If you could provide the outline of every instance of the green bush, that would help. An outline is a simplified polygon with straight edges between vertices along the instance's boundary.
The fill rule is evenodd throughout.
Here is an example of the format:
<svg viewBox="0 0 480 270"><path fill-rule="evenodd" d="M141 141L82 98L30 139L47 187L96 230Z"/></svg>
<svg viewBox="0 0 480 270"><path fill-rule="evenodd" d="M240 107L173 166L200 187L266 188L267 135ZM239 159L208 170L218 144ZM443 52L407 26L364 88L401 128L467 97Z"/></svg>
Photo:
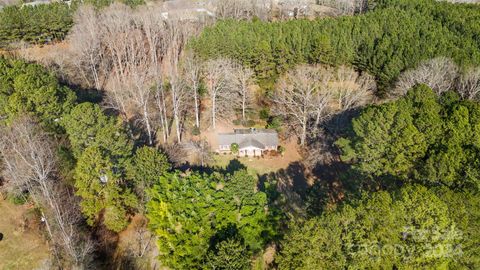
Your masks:
<svg viewBox="0 0 480 270"><path fill-rule="evenodd" d="M274 129L278 131L280 131L282 127L282 122L281 118L277 117L271 117L268 122L266 127L269 129Z"/></svg>
<svg viewBox="0 0 480 270"><path fill-rule="evenodd" d="M413 182L435 186L446 186L453 189L480 190L480 172L477 167L480 162L480 104L472 101L462 101L457 95L447 92L441 98L431 89L423 84L411 89L405 96L395 101L384 103L380 105L372 105L363 109L358 117L352 120L351 133L335 142L342 152L341 158L345 162L350 162L355 172L364 175L370 175L383 179L388 183L403 181L408 184Z"/></svg>
<svg viewBox="0 0 480 270"><path fill-rule="evenodd" d="M266 108L262 108L259 112L259 118L262 120L267 121L270 117L270 110L267 106Z"/></svg>
<svg viewBox="0 0 480 270"><path fill-rule="evenodd" d="M237 154L239 151L239 145L236 143L232 143L230 147L231 151L233 154Z"/></svg>
<svg viewBox="0 0 480 270"><path fill-rule="evenodd" d="M12 203L16 205L21 205L25 204L28 200L26 194L8 194L7 196L7 200Z"/></svg>
<svg viewBox="0 0 480 270"><path fill-rule="evenodd" d="M199 127L194 127L191 132L191 133L193 136L197 136L201 134L201 131Z"/></svg>
<svg viewBox="0 0 480 270"><path fill-rule="evenodd" d="M235 119L232 121L233 125L237 125L237 126L242 124L242 121L239 119Z"/></svg>

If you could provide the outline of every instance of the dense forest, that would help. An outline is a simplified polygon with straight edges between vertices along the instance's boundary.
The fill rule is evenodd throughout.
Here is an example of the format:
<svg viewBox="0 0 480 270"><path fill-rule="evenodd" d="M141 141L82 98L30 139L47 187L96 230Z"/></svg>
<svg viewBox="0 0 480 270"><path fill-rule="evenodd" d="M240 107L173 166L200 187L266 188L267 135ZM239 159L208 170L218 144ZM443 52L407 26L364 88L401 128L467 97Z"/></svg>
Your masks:
<svg viewBox="0 0 480 270"><path fill-rule="evenodd" d="M32 269L442 269L480 269L480 5L423 0L343 1L334 16L317 18L307 15L289 15L249 1L217 0L215 9L218 19L196 21L166 18L162 3L94 1L69 5L58 3L29 7L12 6L0 10L0 46L8 49L0 59L0 207L28 207L19 230L11 234L8 228L17 224L13 218L0 222L0 245L20 246L23 232L36 233L48 251L42 262L26 266ZM231 153L224 154L215 149L213 137L231 128L252 132L267 129L278 134L279 146L270 156L243 158L238 155L240 145L231 144ZM4 254L0 266L21 268L15 259ZM31 44L17 51L12 44L21 41ZM41 58L30 52L42 45ZM26 265L30 257L18 253Z"/></svg>
<svg viewBox="0 0 480 270"><path fill-rule="evenodd" d="M97 8L103 8L113 3L115 1L107 0L92 0L80 1L74 0L69 3L58 2L46 5L42 4L34 6L7 6L0 10L0 48L8 47L14 45L19 42L24 42L30 44L44 44L64 40L73 25L74 14L80 3L93 5ZM126 0L121 2L134 7L145 3L141 0Z"/></svg>
<svg viewBox="0 0 480 270"><path fill-rule="evenodd" d="M450 57L462 67L480 64L479 36L480 32L478 15L480 7L473 5L453 5L445 2L425 1L394 0L390 1L377 1L374 10L364 15L338 18L320 19L314 21L304 20L295 20L284 22L268 23L260 21L247 22L229 21L221 22L210 28L205 29L200 36L192 45L200 56L208 58L215 57L228 57L233 58L254 69L259 79L267 86L272 85L274 79L287 70L300 63L316 64L321 63L336 66L343 64L349 64L374 75L379 84L382 94L386 93L399 74L406 69L414 67L424 60L440 56Z"/></svg>
<svg viewBox="0 0 480 270"><path fill-rule="evenodd" d="M0 10L0 47L6 47L9 43L23 41L29 43L44 43L64 39L73 24L73 12L75 11L66 4L58 3L50 5L28 6L24 7L14 6L8 6Z"/></svg>

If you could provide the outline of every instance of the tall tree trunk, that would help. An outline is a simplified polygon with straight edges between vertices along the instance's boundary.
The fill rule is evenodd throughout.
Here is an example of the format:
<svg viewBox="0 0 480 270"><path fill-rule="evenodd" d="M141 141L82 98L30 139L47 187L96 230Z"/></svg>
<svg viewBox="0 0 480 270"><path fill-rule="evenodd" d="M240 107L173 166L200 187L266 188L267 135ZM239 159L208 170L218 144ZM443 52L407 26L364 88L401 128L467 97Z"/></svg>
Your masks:
<svg viewBox="0 0 480 270"><path fill-rule="evenodd" d="M161 91L164 91L159 88L157 88L156 96L156 100L157 106L159 110L160 125L161 127L163 138L163 142L166 143L168 138L168 132L166 129L166 128L168 124L166 123L167 121L164 117L164 102L162 102L162 98Z"/></svg>
<svg viewBox="0 0 480 270"><path fill-rule="evenodd" d="M198 129L200 127L199 112L199 104L198 89L196 84L193 85L194 91L194 97L195 115L195 125Z"/></svg>
<svg viewBox="0 0 480 270"><path fill-rule="evenodd" d="M98 73L95 62L93 58L92 54L90 54L90 64L91 66L94 79L95 86L96 90L101 90L100 82L99 80Z"/></svg>
<svg viewBox="0 0 480 270"><path fill-rule="evenodd" d="M245 121L245 113L246 101L246 97L245 92L242 96L242 120Z"/></svg>
<svg viewBox="0 0 480 270"><path fill-rule="evenodd" d="M164 90L162 88L161 91L161 99L163 107L164 124L167 140L170 135L168 119L166 110L166 106Z"/></svg>
<svg viewBox="0 0 480 270"><path fill-rule="evenodd" d="M302 126L301 143L302 147L304 145L306 140L307 126L307 116L305 116L303 117Z"/></svg>
<svg viewBox="0 0 480 270"><path fill-rule="evenodd" d="M143 105L143 113L145 124L146 126L149 143L149 145L153 145L152 130L149 120L147 104L146 101Z"/></svg>
<svg viewBox="0 0 480 270"><path fill-rule="evenodd" d="M181 142L181 128L179 119L178 112L174 112L174 119L176 127L177 141L177 142Z"/></svg>
<svg viewBox="0 0 480 270"><path fill-rule="evenodd" d="M212 123L213 129L216 129L216 95L213 95L212 98Z"/></svg>

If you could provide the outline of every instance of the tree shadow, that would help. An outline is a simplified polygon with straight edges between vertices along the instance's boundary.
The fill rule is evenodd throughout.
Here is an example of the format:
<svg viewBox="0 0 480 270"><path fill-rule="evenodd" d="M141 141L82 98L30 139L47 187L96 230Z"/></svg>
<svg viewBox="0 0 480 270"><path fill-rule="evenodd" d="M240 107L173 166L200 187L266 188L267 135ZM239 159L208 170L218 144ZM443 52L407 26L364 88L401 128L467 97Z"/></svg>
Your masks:
<svg viewBox="0 0 480 270"><path fill-rule="evenodd" d="M319 215L326 209L346 199L357 196L360 192L363 182L359 180L364 178L357 176L358 172L352 171L350 164L343 162L340 157L342 153L335 143L339 138L351 135L352 131L352 119L360 114L360 109L354 109L335 114L321 124L318 128L318 132L313 136L309 137L307 141L306 151L307 155L304 161L308 171L308 175L311 179L312 185L307 187L303 197L305 205L305 211L308 216L314 216Z"/></svg>
<svg viewBox="0 0 480 270"><path fill-rule="evenodd" d="M308 188L305 200L307 215L312 216L320 215L322 212L330 206L341 201L350 194L348 186L342 179L343 172L349 170L349 165L346 164L340 161L334 161L328 164L317 164L312 171L312 173L315 179L313 185ZM348 181L347 183L352 183L352 181Z"/></svg>
<svg viewBox="0 0 480 270"><path fill-rule="evenodd" d="M179 166L177 169L184 172L189 171L198 172L202 174L212 174L216 172L225 175L229 174L232 175L237 171L246 170L248 166L246 166L237 159L236 158L234 159L229 161L228 165L224 168L216 166L203 166L191 164L191 163L187 161L187 162Z"/></svg>
<svg viewBox="0 0 480 270"><path fill-rule="evenodd" d="M269 205L271 206L275 215L292 216L304 215L303 207L304 209L304 196L308 187L308 184L304 165L300 162L292 162L286 169L282 169L276 172L273 172L268 174L258 175L257 189L266 193Z"/></svg>
<svg viewBox="0 0 480 270"><path fill-rule="evenodd" d="M105 100L105 92L103 91L92 88L86 88L80 85L76 84L73 83L66 78L61 77L57 76L57 77L59 81L60 85L68 87L70 89L75 92L77 98L77 102L79 103L88 102L99 104L104 100ZM54 66L53 69L59 69Z"/></svg>
<svg viewBox="0 0 480 270"><path fill-rule="evenodd" d="M218 172L218 168L217 168L213 166L204 166L192 164L191 163L187 161L176 168L177 169L180 171L184 172L188 172L189 171L198 173L202 174L206 174L208 175Z"/></svg>
<svg viewBox="0 0 480 270"><path fill-rule="evenodd" d="M150 145L148 135L148 133L143 123L143 119L138 115L131 117L126 121L126 128L128 129L127 132L134 142L136 147L146 145ZM153 140L155 140L155 134L152 134ZM155 144L155 142L152 143Z"/></svg>
<svg viewBox="0 0 480 270"><path fill-rule="evenodd" d="M307 178L305 174L306 168L302 163L298 162L293 162L285 169L281 169L274 174L277 179L278 188L281 190L290 190L295 192L299 194L303 197L308 187L308 183Z"/></svg>
<svg viewBox="0 0 480 270"><path fill-rule="evenodd" d="M216 231L216 233L210 238L209 243L209 250L215 250L215 249L219 243L226 240L231 239L243 240L236 225L230 222L227 226Z"/></svg>
<svg viewBox="0 0 480 270"><path fill-rule="evenodd" d="M355 117L359 116L361 112L361 108L357 108L349 110L339 113L335 114L322 123L320 128L322 129L332 137L336 139L345 136L350 135L352 131L352 124L351 126L352 121Z"/></svg>
<svg viewBox="0 0 480 270"><path fill-rule="evenodd" d="M115 251L118 245L119 239L119 235L107 229L102 223L101 225L95 227L95 229L92 233L92 238L96 244L96 249L94 261L94 264L97 269L111 269L114 264L113 258L115 257Z"/></svg>
<svg viewBox="0 0 480 270"><path fill-rule="evenodd" d="M229 161L229 163L223 171L225 172L223 173L233 174L237 171L244 170L248 168L236 158L234 159Z"/></svg>

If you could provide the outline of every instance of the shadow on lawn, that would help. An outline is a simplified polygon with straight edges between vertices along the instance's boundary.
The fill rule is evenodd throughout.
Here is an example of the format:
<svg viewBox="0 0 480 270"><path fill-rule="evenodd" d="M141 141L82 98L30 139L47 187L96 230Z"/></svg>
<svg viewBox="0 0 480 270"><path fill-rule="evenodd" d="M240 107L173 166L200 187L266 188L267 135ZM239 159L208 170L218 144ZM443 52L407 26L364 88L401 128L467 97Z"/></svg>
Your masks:
<svg viewBox="0 0 480 270"><path fill-rule="evenodd" d="M223 174L228 174L232 175L236 172L242 170L246 170L247 166L245 165L237 159L236 158L231 160L230 160L228 164L225 168L217 166L207 166L193 165L189 163L188 162L177 168L183 172L187 171L191 171L198 172L204 174L212 174L216 172Z"/></svg>

